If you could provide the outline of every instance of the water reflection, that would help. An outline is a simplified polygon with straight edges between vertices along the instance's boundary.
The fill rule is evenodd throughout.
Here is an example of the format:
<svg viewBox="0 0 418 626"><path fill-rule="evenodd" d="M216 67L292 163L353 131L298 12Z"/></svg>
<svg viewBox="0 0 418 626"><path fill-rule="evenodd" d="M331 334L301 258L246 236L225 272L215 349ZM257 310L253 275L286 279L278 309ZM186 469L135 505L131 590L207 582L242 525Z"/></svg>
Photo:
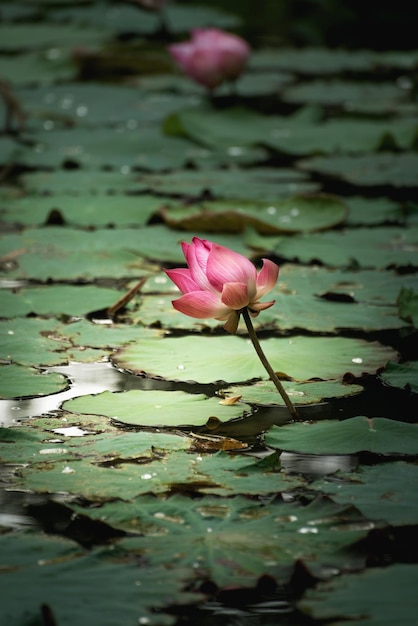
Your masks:
<svg viewBox="0 0 418 626"><path fill-rule="evenodd" d="M353 470L358 465L358 458L354 455L320 455L282 452L280 459L282 470L288 473L298 473L308 475L315 477L322 476L340 471L345 472Z"/></svg>
<svg viewBox="0 0 418 626"><path fill-rule="evenodd" d="M0 426L7 427L11 426L22 420L32 417L39 416L59 409L64 401L72 398L89 394L94 394L106 391L121 391L136 388L146 388L147 380L118 371L108 362L101 363L72 363L68 365L48 368L47 372L55 372L63 374L69 380L69 388L62 392L46 396L20 399L0 400Z"/></svg>

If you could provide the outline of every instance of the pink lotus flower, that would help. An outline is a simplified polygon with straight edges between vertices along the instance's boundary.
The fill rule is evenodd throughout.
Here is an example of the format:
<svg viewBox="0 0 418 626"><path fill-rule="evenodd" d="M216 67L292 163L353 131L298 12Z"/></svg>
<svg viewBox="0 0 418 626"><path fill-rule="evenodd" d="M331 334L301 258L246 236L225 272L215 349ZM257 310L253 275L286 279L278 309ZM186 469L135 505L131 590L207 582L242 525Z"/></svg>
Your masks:
<svg viewBox="0 0 418 626"><path fill-rule="evenodd" d="M241 37L213 28L211 29L196 29L192 31L191 40L169 46L168 50L179 67L192 79L210 89L214 89L225 81L231 81L236 80L243 70L250 52L250 47Z"/></svg>
<svg viewBox="0 0 418 626"><path fill-rule="evenodd" d="M254 318L260 311L271 307L275 301L261 303L259 299L270 291L277 282L279 267L269 259L263 259L263 268L258 273L252 262L242 255L215 243L194 236L191 244L182 242L182 248L188 267L164 271L184 295L172 302L175 309L189 316L200 319L214 318L226 322L224 328L233 335L237 330L240 314L246 308Z"/></svg>

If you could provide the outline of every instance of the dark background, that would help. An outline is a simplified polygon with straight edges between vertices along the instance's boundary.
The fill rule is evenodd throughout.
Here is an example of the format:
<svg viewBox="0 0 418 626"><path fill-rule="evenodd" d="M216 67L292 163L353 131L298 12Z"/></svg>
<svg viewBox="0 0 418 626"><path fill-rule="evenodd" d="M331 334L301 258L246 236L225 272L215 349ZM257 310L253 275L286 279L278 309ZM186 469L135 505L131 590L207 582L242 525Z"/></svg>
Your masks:
<svg viewBox="0 0 418 626"><path fill-rule="evenodd" d="M363 48L379 50L410 50L418 48L418 8L414 0L381 1L365 0L230 0L206 0L203 4L236 13L243 17L243 27L240 33L255 46L280 45L322 45L330 47L355 48ZM182 4L196 4L196 0L182 0Z"/></svg>

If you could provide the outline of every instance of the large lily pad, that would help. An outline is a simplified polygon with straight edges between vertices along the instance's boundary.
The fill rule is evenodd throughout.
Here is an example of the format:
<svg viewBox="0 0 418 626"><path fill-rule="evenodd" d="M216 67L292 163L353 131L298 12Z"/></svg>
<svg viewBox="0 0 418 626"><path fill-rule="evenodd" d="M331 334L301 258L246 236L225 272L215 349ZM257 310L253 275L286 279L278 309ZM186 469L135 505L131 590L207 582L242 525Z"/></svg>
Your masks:
<svg viewBox="0 0 418 626"><path fill-rule="evenodd" d="M83 550L71 541L32 533L0 536L3 566L0 579L4 593L0 609L0 620L12 626L18 626L24 623L40 623L42 619L42 605L44 613L51 613L61 625L70 625L82 622L86 619L92 623L98 620L104 626L114 624L116 614L120 626L127 626L137 622L158 626L167 626L175 622L174 616L154 612L157 607L161 609L182 596L185 574L173 576L171 571L164 568L140 567L128 551L118 550L118 556L110 549L88 551ZM192 601L190 594L184 594L184 601Z"/></svg>
<svg viewBox="0 0 418 626"><path fill-rule="evenodd" d="M185 238L159 224L141 228L102 229L99 237L96 231L84 231L76 228L64 227L53 227L28 229L19 234L10 234L0 239L0 255L7 257L11 254L13 259L7 270L7 277L31 278L45 281L49 279L60 280L72 280L81 279L94 280L98 277L110 277L117 278L129 276L141 277L150 271L145 259L183 264L184 258L179 242ZM249 252L241 238L231 235L217 236L218 243L245 255Z"/></svg>
<svg viewBox="0 0 418 626"><path fill-rule="evenodd" d="M253 321L256 327L281 330L296 330L301 329L317 332L336 333L343 329L376 330L408 327L408 322L399 317L396 301L400 290L414 287L417 282L417 274L400 275L394 272L384 271L377 272L369 270L347 271L332 270L316 266L310 267L302 267L290 264L283 264L280 269L279 280L275 287L269 295L276 300L277 305L265 311ZM178 314L173 308L171 302L179 293L165 275L159 274L149 278L144 286L138 308L127 312L131 320L136 324L161 326L165 328L191 330L203 327L213 328L220 325L216 320L198 320Z"/></svg>
<svg viewBox="0 0 418 626"><path fill-rule="evenodd" d="M133 343L118 351L113 358L116 366L138 373L144 373L151 377L160 377L171 380L194 381L201 383L211 383L217 381L239 382L266 377L261 364L249 340L235 336L215 337L190 336L179 338L167 338L157 341L144 340ZM263 342L263 348L275 371L286 372L287 377L300 381L316 378L329 379L339 378L349 372L355 376L360 376L364 373L373 373L384 366L389 359L395 356L393 350L376 342L368 342L340 337L305 337L300 336L289 339L269 339ZM322 358L318 359L320 353Z"/></svg>
<svg viewBox="0 0 418 626"><path fill-rule="evenodd" d="M305 508L296 503L284 503L277 499L266 507L240 497L230 498L221 502L213 497L191 502L177 495L165 503L146 500L141 510L139 500L133 504L140 517L139 524L149 536L122 540L122 544L134 551L144 551L154 565L169 561L178 567L198 564L198 574L220 586L231 585L245 586L256 581L263 574L269 574L285 581L289 577L291 564L304 554L304 561L315 571L320 572L322 564L347 567L347 547L364 536L367 531L361 525L363 520L352 507L339 507L325 499L318 499ZM118 517L118 522L129 529L130 525L129 509L119 513L110 505L104 510L109 512L108 522ZM354 555L350 563L359 565L362 559ZM350 521L360 522L360 527L355 523L350 529Z"/></svg>
<svg viewBox="0 0 418 626"><path fill-rule="evenodd" d="M300 104L312 103L320 105L337 106L349 113L358 112L373 114L393 113L403 104L409 103L408 92L398 84L391 83L359 82L336 79L332 80L317 80L290 86L284 90L282 97L285 101Z"/></svg>
<svg viewBox="0 0 418 626"><path fill-rule="evenodd" d="M203 394L193 395L180 391L151 391L132 390L124 393L117 393L105 392L99 395L85 396L67 401L64 405L65 409L73 412L103 414L123 423L139 426L177 426L204 426L213 416L222 421L226 421L240 417L251 408L247 404L239 403L229 406L221 405L218 398L209 398Z"/></svg>
<svg viewBox="0 0 418 626"><path fill-rule="evenodd" d="M391 454L418 455L418 427L414 424L409 424L381 417L376 417L369 419L362 415L342 421L330 420L322 420L314 424L304 423L272 428L266 435L266 443L283 450L294 451L312 454L352 454L364 451L381 454Z"/></svg>
<svg viewBox="0 0 418 626"><path fill-rule="evenodd" d="M32 23L25 23L5 24L0 27L0 49L10 51L52 48L73 48L74 46L89 45L97 45L103 43L110 34L96 27L86 28L82 28L72 25L60 24L55 24L53 28L49 25L45 23Z"/></svg>
<svg viewBox="0 0 418 626"><path fill-rule="evenodd" d="M62 375L52 372L41 372L34 368L29 368L11 364L12 365L0 365L0 398L15 398L29 396L37 396L46 395L62 391L68 384L66 380Z"/></svg>
<svg viewBox="0 0 418 626"><path fill-rule="evenodd" d="M264 203L243 201L232 201L212 202L194 207L178 207L162 209L163 218L170 227L197 232L238 232L243 230L248 226L252 226L259 232L265 234L308 232L328 229L341 223L347 215L347 209L343 203L335 197L318 194L319 195L296 196L273 203Z"/></svg>
<svg viewBox="0 0 418 626"><path fill-rule="evenodd" d="M27 128L32 129L45 127L50 130L74 125L91 126L103 126L118 125L133 129L139 125L147 123L155 123L163 120L166 115L180 107L193 105L195 99L191 96L184 96L169 94L164 98L162 94L157 95L142 90L137 86L118 85L118 89L97 83L89 84L82 84L75 82L64 85L42 86L16 89L15 94L25 105L27 116Z"/></svg>
<svg viewBox="0 0 418 626"><path fill-rule="evenodd" d="M58 165L64 166L69 164L80 167L99 168L107 167L122 168L139 168L151 171L158 171L183 167L189 162L212 166L224 163L225 161L251 163L265 158L265 152L259 148L245 147L239 152L228 154L223 150L201 149L186 139L165 136L158 125L145 125L139 128L120 127L112 128L92 127L87 134L84 128L59 129L52 132L38 131L31 137L33 146L17 144L10 158L20 165L52 168Z"/></svg>
<svg viewBox="0 0 418 626"><path fill-rule="evenodd" d="M320 584L314 589L308 591L298 605L301 610L316 620L331 620L335 626L342 626L347 624L347 619L354 622L360 626L387 626L400 621L406 626L414 626L416 610L416 587L418 580L418 567L414 564L395 564L388 567L372 568L359 574L345 575ZM372 598L379 598L379 601L371 601Z"/></svg>
<svg viewBox="0 0 418 626"><path fill-rule="evenodd" d="M368 518L380 524L403 525L416 525L418 507L415 496L418 473L416 465L399 461L372 466L359 467L354 473L339 475L344 479L344 483L321 480L313 483L314 489L330 495L332 499L340 503L349 503L354 505Z"/></svg>
<svg viewBox="0 0 418 626"><path fill-rule="evenodd" d="M76 316L86 316L89 312L106 309L117 300L121 293L115 290L97 287L85 286L56 285L47 287L43 286L21 289L17 291L7 291L3 290L0 296L3 318L35 314L39 316L63 315Z"/></svg>
<svg viewBox="0 0 418 626"><path fill-rule="evenodd" d="M379 228L370 229L366 228L348 229L335 232L314 233L297 235L291 238L263 238L259 235L249 235L246 239L247 243L265 251L269 250L286 259L292 261L298 260L302 263L320 262L332 267L347 267L355 265L361 268L370 268L383 269L392 267L417 266L417 253L418 229L412 226L409 230L395 227Z"/></svg>
<svg viewBox="0 0 418 626"><path fill-rule="evenodd" d="M57 195L44 197L34 196L26 196L18 198L0 199L0 216L4 221L28 225L40 225L45 224L54 212L67 224L86 227L91 226L130 226L139 227L144 226L163 204L162 199L147 195L136 196L122 195L112 195L100 193L93 195L79 195L75 196L63 195Z"/></svg>
<svg viewBox="0 0 418 626"><path fill-rule="evenodd" d="M282 384L285 390L292 402L298 405L305 404L315 404L331 398L338 398L351 396L363 392L363 386L355 384L344 384L339 381L315 381L304 383L299 383L283 381ZM259 406L270 406L284 403L275 386L269 381L260 381L255 384L242 386L232 386L221 391L227 397L241 396L245 402Z"/></svg>
<svg viewBox="0 0 418 626"><path fill-rule="evenodd" d="M380 375L381 380L386 384L392 387L409 391L413 393L418 393L418 361L410 361L401 363L388 362L384 370Z"/></svg>
<svg viewBox="0 0 418 626"><path fill-rule="evenodd" d="M138 188L144 191L152 189L161 193L185 196L198 197L207 192L218 198L246 198L254 200L277 202L278 198L287 197L298 193L313 192L319 188L319 184L307 180L303 174L293 169L283 168L279 169L254 167L248 170L234 169L223 170L209 169L202 171L178 171L165 173L164 175L152 174L145 175L141 174L138 178ZM232 152L239 152L242 148L231 146Z"/></svg>
<svg viewBox="0 0 418 626"><path fill-rule="evenodd" d="M76 73L76 69L68 54L61 50L55 48L48 52L41 50L15 55L0 56L0 72L3 79L14 85L29 85L34 83L34 76L37 83L49 84L59 80L69 80L74 79Z"/></svg>
<svg viewBox="0 0 418 626"><path fill-rule="evenodd" d="M316 157L300 161L298 165L304 171L316 172L349 182L353 185L368 187L385 186L389 185L398 188L417 188L417 181L418 155L414 152L383 152L375 155L342 156L334 155L330 157Z"/></svg>
<svg viewBox="0 0 418 626"><path fill-rule="evenodd" d="M336 119L321 121L318 115L309 111L306 115L302 112L287 116L265 116L243 109L215 111L205 107L200 108L195 107L175 114L166 122L165 129L172 134L183 134L208 147L222 145L243 147L257 144L266 145L282 153L298 156L321 153L326 154L358 152L374 152L381 148L389 135L394 146L403 149L413 149L418 123L417 119L402 118L391 122L350 119Z"/></svg>

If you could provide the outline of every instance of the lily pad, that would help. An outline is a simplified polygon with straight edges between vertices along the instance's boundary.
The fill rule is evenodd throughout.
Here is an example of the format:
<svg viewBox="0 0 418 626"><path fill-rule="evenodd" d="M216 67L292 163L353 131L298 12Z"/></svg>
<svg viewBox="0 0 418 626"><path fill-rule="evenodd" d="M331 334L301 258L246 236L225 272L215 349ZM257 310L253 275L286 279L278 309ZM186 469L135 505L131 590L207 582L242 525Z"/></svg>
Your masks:
<svg viewBox="0 0 418 626"><path fill-rule="evenodd" d="M15 95L20 101L25 103L25 109L27 116L27 128L32 130L45 127L51 130L75 125L80 126L108 126L120 125L132 130L142 124L160 122L171 112L181 107L193 105L194 99L190 96L184 96L169 94L164 98L162 94L158 95L141 90L137 85L135 87L119 84L117 89L112 86L95 83L80 83L74 82L63 85L45 86L41 85L36 87L15 89Z"/></svg>
<svg viewBox="0 0 418 626"><path fill-rule="evenodd" d="M165 128L170 134L185 135L208 147L223 145L241 147L256 145L265 145L281 153L302 157L311 154L326 154L358 152L372 152L380 150L389 136L393 146L404 150L413 149L417 130L418 119L402 118L388 122L379 120L337 119L322 120L308 110L308 114L298 111L290 116L265 116L243 109L229 109L225 111L218 111L205 107L199 108L195 107L175 114L166 121Z"/></svg>
<svg viewBox="0 0 418 626"><path fill-rule="evenodd" d="M130 225L136 227L144 226L164 203L161 199L147 195L136 196L122 195L111 195L101 193L93 195L79 195L75 196L61 195L42 197L27 196L13 199L0 199L0 215L3 221L29 225L45 225L54 211L66 224L86 227L117 226L125 227Z"/></svg>
<svg viewBox="0 0 418 626"><path fill-rule="evenodd" d="M57 48L72 48L76 46L102 44L110 34L101 29L92 27L90 28L80 28L79 26L64 24L55 24L53 28L48 24L39 22L32 23L19 23L5 24L0 27L0 48L9 52L34 49Z"/></svg>
<svg viewBox="0 0 418 626"><path fill-rule="evenodd" d="M266 435L266 444L285 450L313 454L352 454L365 451L380 454L389 454L418 455L418 429L416 425L393 420L381 417L368 418L363 416L358 416L341 421L331 420L321 420L314 424L305 423L274 427Z"/></svg>
<svg viewBox="0 0 418 626"><path fill-rule="evenodd" d="M60 129L50 132L35 132L31 138L34 146L17 144L14 152L11 157L16 164L35 167L43 166L49 168L68 165L98 169L105 167L120 168L139 168L151 171L158 171L175 168L181 168L189 162L212 166L226 161L226 151L206 150L199 149L186 139L165 136L158 125L147 125L142 128L92 127L87 134L84 128ZM239 153L228 155L231 162L251 162L262 159L266 156L262 150L249 147Z"/></svg>
<svg viewBox="0 0 418 626"><path fill-rule="evenodd" d="M0 298L2 305L2 317L4 318L34 314L38 316L66 315L73 316L86 316L89 312L105 309L115 302L122 293L115 290L91 286L57 286L43 286L21 289L17 291L2 291Z"/></svg>
<svg viewBox="0 0 418 626"><path fill-rule="evenodd" d="M397 302L399 311L399 316L403 319L413 324L416 329L418 326L418 282L413 288L402 287L399 294Z"/></svg>
<svg viewBox="0 0 418 626"><path fill-rule="evenodd" d="M381 380L386 384L392 387L409 391L413 393L418 393L418 361L413 361L400 363L396 363L389 361L384 370L380 375Z"/></svg>
<svg viewBox="0 0 418 626"><path fill-rule="evenodd" d="M12 626L17 626L26 622L41 623L43 605L44 612L51 613L60 624L75 624L87 619L93 623L98 619L103 626L114 624L115 614L121 626L128 626L142 619L145 624L167 626L175 622L175 617L160 612L154 613L156 608L162 609L173 602L175 597L180 600L185 577L184 572L173 577L171 570L163 568L140 567L128 551L118 550L118 556L110 549L83 550L71 541L33 533L4 535L0 539L3 565L1 579L4 596L0 608L0 620ZM190 594L184 594L183 601L192 601ZM79 601L74 602L74 593ZM137 592L140 584L142 593Z"/></svg>
<svg viewBox="0 0 418 626"><path fill-rule="evenodd" d="M335 197L318 194L312 195L296 196L273 203L250 202L246 200L239 201L235 200L207 203L193 207L186 207L162 208L161 213L165 221L170 227L195 232L241 232L248 226L254 227L259 233L266 234L308 232L328 229L341 223L346 217L347 209L343 203Z"/></svg>
<svg viewBox="0 0 418 626"><path fill-rule="evenodd" d="M308 103L326 106L339 107L349 113L358 112L372 114L392 113L397 110L402 103L408 103L408 93L401 86L393 83L372 82L332 79L334 80L316 80L287 87L281 96L285 101L298 104L304 104Z"/></svg>
<svg viewBox="0 0 418 626"><path fill-rule="evenodd" d="M0 365L0 398L19 398L31 396L41 396L59 392L65 389L68 384L66 379L62 375L52 372L41 372L34 368L29 368L11 364L9 365Z"/></svg>
<svg viewBox="0 0 418 626"><path fill-rule="evenodd" d="M285 390L292 402L298 405L315 404L327 399L346 397L361 393L363 389L362 385L350 384L344 384L339 381L328 381L300 383L291 383L283 380L282 384ZM227 397L241 396L245 402L259 406L273 406L279 404L285 404L274 385L269 381L260 381L255 384L240 387L236 386L226 388L221 391Z"/></svg>
<svg viewBox="0 0 418 626"><path fill-rule="evenodd" d="M416 587L418 580L418 567L414 564L394 564L387 567L372 568L360 573L340 576L326 582L320 583L314 589L308 590L297 606L315 620L331 620L335 626L343 626L350 620L361 626L388 626L399 621L406 626L414 626L416 606ZM371 598L379 598L378 602L371 602ZM395 592L396 602L392 601Z"/></svg>
<svg viewBox="0 0 418 626"><path fill-rule="evenodd" d="M418 235L418 229L412 226L408 229L392 227L371 229L367 228L348 229L336 232L313 233L297 235L291 238L282 237L278 239L274 237L264 238L259 235L246 235L246 243L262 250L273 252L279 256L293 262L297 259L302 263L320 262L332 267L348 267L352 265L362 268L372 268L381 269L406 266L417 267Z"/></svg>
<svg viewBox="0 0 418 626"><path fill-rule="evenodd" d="M315 157L298 162L298 167L304 171L315 172L346 181L353 185L365 187L390 186L397 188L416 188L418 184L416 174L418 167L418 155L414 152L383 152L378 154L370 155L342 156L334 155L330 157Z"/></svg>
<svg viewBox="0 0 418 626"><path fill-rule="evenodd" d="M39 194L43 195L50 194L77 196L88 194L107 193L129 193L136 190L137 186L130 165L120 171L106 171L90 169L86 170L56 169L52 171L38 171L25 173L19 178L24 190L28 194Z"/></svg>
<svg viewBox="0 0 418 626"><path fill-rule="evenodd" d="M10 265L7 269L7 277L30 278L45 281L49 279L60 280L95 280L99 277L109 277L118 278L130 276L141 277L150 271L146 259L156 260L160 263L166 262L184 264L184 257L179 243L183 238L177 233L159 224L141 228L101 229L99 238L96 231L84 231L76 228L64 227L53 227L28 229L19 234L9 234L0 238L0 256L12 255ZM250 253L241 238L231 235L223 235L216 238L218 243L245 255Z"/></svg>
<svg viewBox="0 0 418 626"><path fill-rule="evenodd" d="M44 50L39 50L16 55L15 54L0 56L0 73L3 79L14 85L30 85L34 83L34 77L36 77L36 83L50 84L56 81L74 80L76 73L76 69L69 56L66 52L58 48L53 48L52 51Z"/></svg>
<svg viewBox="0 0 418 626"><path fill-rule="evenodd" d="M294 170L284 168L280 169L254 167L247 170L235 169L219 170L213 169L168 172L163 175L153 174L141 174L138 178L138 188L143 191L148 191L152 189L160 193L196 197L208 192L216 198L246 198L254 200L277 202L278 198L287 197L294 194L314 192L319 188L318 184L307 180L303 174ZM232 147L231 150L236 151L241 149Z"/></svg>
<svg viewBox="0 0 418 626"><path fill-rule="evenodd" d="M203 426L214 416L221 421L227 421L241 417L250 410L249 406L241 402L230 406L221 405L218 398L209 398L202 394L188 394L182 391L162 391L152 390L146 391L132 390L122 393L105 392L101 394L92 396L85 396L68 401L63 405L66 410L78 413L90 413L106 415L119 422L131 425L142 426L168 427Z"/></svg>
<svg viewBox="0 0 418 626"><path fill-rule="evenodd" d="M221 501L212 497L191 501L177 495L164 502L145 500L141 510L139 501L135 502L135 509L138 513L140 527L146 534L148 525L150 536L123 539L121 544L135 552L145 553L152 564L158 565L168 561L178 567L188 567L196 563L200 564L197 571L203 578L211 580L220 587L231 585L238 586L254 584L263 573L286 581L294 560L304 555L304 560L312 569L321 571L321 565L347 566L347 560L357 565L363 560L356 555L351 560L347 553L346 547L365 536L366 531L361 528L362 517L351 507L340 507L321 497L304 508L296 503L284 503L277 499L265 507L241 497L228 498ZM118 517L121 524L124 515L128 529L131 518L128 510L116 512L110 503L104 510L109 512L108 522ZM360 522L360 527L355 524L350 528L351 521Z"/></svg>
<svg viewBox="0 0 418 626"><path fill-rule="evenodd" d="M415 497L418 472L416 465L400 461L371 466L361 466L356 471L349 474L340 474L340 478L345 482L335 482L323 480L317 481L312 485L314 489L328 494L335 501L341 503L349 503L357 507L368 519L372 519L378 524L390 524L394 526L416 524L418 506Z"/></svg>
<svg viewBox="0 0 418 626"><path fill-rule="evenodd" d="M254 351L250 341L236 336L212 337L192 336L177 338L167 338L157 341L141 340L117 351L113 358L115 364L121 368L152 377L161 377L169 380L194 381L201 383L212 383L216 381L241 382L266 377L263 367ZM377 343L339 337L307 337L297 336L290 339L269 339L263 342L263 348L274 369L281 372L285 371L288 378L299 381L305 381L312 378L320 378L326 380L338 378L349 372L355 376L360 376L364 373L374 373L385 365L387 361L395 356L393 349ZM317 357L318 353L324 356L320 361Z"/></svg>

